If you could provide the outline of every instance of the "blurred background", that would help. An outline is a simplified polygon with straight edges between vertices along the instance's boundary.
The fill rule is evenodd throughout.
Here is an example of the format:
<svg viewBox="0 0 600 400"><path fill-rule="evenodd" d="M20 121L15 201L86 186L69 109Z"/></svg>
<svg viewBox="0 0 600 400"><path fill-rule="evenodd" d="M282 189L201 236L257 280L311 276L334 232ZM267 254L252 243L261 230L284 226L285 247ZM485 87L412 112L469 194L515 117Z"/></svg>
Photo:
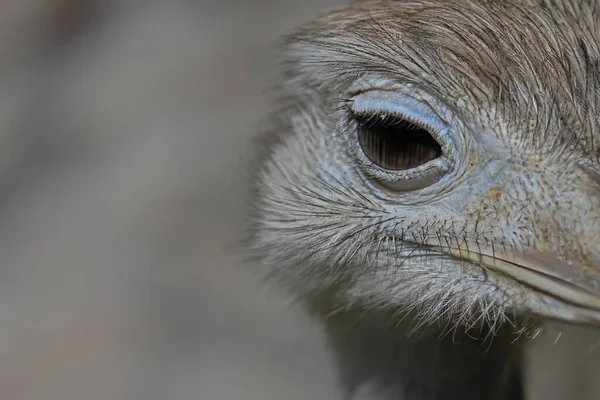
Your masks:
<svg viewBox="0 0 600 400"><path fill-rule="evenodd" d="M251 150L250 142L269 107L269 88L277 71L274 56L276 37L344 1L335 0L1 0L0 11L0 399L186 399L221 400L340 399L332 361L327 354L321 330L290 300L262 284L235 251L245 193L246 167ZM534 399L600 399L600 335L595 331L554 326L534 344L531 354L529 391Z"/></svg>

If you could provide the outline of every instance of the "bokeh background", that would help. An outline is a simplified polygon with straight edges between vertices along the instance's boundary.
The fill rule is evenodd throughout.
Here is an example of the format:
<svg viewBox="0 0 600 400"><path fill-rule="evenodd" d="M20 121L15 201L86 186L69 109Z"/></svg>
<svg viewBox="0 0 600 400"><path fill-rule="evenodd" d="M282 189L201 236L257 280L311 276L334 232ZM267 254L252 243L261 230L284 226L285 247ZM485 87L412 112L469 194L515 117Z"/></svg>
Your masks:
<svg viewBox="0 0 600 400"><path fill-rule="evenodd" d="M256 273L242 263L235 245L240 230L251 141L270 105L268 89L277 71L273 54L277 37L343 0L1 0L0 5L0 400L138 399L267 400L340 399L334 369L318 325L312 322L295 303L260 282ZM531 353L530 392L534 399L600 399L600 334L595 331L554 326L536 342Z"/></svg>

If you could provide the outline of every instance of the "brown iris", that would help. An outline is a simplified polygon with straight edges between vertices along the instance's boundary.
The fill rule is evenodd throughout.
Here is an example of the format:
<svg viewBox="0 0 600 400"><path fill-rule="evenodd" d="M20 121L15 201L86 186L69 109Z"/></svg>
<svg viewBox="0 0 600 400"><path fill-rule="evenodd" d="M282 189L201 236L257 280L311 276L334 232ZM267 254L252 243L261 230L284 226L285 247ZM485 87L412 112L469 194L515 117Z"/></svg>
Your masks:
<svg viewBox="0 0 600 400"><path fill-rule="evenodd" d="M357 124L359 144L367 158L379 167L389 170L408 170L424 164L442 155L441 147L428 130L402 118L394 117L384 117L368 115L362 116L353 116Z"/></svg>

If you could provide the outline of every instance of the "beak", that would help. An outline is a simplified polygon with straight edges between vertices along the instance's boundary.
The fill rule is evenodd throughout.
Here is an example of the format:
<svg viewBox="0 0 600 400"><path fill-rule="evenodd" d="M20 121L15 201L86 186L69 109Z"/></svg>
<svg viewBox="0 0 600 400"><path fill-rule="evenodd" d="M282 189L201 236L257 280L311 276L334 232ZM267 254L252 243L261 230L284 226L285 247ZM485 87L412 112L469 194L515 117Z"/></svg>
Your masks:
<svg viewBox="0 0 600 400"><path fill-rule="evenodd" d="M471 261L490 272L496 272L512 279L533 290L538 297L534 303L523 299L526 310L536 316L557 320L570 323L600 326L600 265L586 266L570 264L551 254L532 251L522 254L510 255L506 253L491 249L479 248L475 251L453 248L443 250L461 259ZM539 299L540 294L543 301Z"/></svg>

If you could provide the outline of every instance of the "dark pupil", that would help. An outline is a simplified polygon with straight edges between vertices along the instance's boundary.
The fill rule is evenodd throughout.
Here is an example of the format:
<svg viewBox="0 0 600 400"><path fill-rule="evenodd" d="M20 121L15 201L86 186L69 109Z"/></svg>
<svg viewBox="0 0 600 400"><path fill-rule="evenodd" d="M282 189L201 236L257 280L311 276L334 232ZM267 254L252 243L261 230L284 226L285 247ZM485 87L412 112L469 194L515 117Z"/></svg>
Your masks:
<svg viewBox="0 0 600 400"><path fill-rule="evenodd" d="M398 118L391 119L390 117L385 118L370 116L356 116L355 120L358 125L358 135L359 143L367 158L382 168L390 170L406 170L420 166L442 155L441 147L428 131L406 120Z"/></svg>

